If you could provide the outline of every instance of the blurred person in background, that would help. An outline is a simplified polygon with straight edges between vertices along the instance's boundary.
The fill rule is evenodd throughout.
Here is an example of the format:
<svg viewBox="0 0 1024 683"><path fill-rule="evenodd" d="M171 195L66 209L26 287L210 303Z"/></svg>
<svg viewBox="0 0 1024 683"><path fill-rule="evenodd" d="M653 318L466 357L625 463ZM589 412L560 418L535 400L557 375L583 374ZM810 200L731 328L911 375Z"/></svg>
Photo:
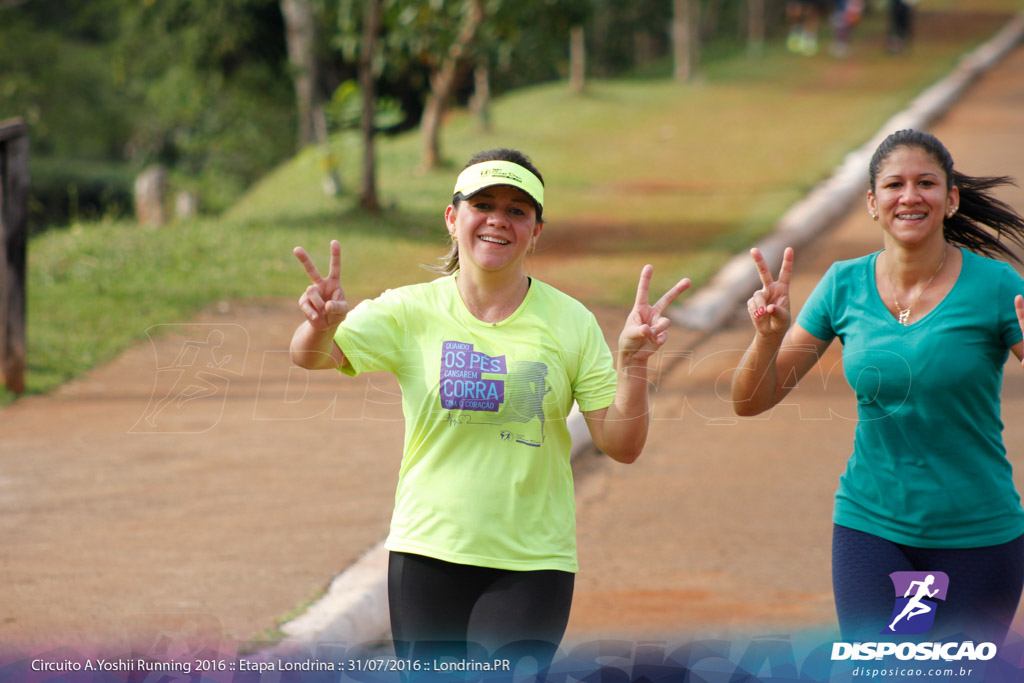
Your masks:
<svg viewBox="0 0 1024 683"><path fill-rule="evenodd" d="M889 0L889 25L886 48L890 54L902 54L908 50L912 35L913 7L918 0Z"/></svg>
<svg viewBox="0 0 1024 683"><path fill-rule="evenodd" d="M832 17L834 34L830 49L832 56L841 59L848 57L850 53L850 45L852 30L860 21L864 8L864 0L835 0Z"/></svg>
<svg viewBox="0 0 1024 683"><path fill-rule="evenodd" d="M814 56L818 50L818 34L822 18L829 9L832 0L791 0L787 3L786 10L789 27L787 42L787 47L791 52L808 56Z"/></svg>

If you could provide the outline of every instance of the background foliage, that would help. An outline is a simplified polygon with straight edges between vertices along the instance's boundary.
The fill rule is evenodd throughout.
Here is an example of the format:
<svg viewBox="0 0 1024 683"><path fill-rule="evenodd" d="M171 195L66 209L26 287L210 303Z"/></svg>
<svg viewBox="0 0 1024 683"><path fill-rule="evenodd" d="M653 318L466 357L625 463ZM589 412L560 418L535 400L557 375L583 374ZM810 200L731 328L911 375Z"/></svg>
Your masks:
<svg viewBox="0 0 1024 683"><path fill-rule="evenodd" d="M32 128L32 225L34 229L82 218L123 215L130 207L133 178L147 165L159 162L171 170L172 188L198 192L203 210L215 213L227 207L250 184L296 150L296 111L279 0L9 0L0 3L0 119L22 115ZM603 77L622 75L638 69L666 73L671 3L664 0L486 0L487 19L476 42L474 62L489 66L492 95L564 77L567 71L569 28L577 24L586 26L590 72ZM404 116L390 127L395 133L417 125L429 87L428 74L457 31L466 0L386 0L378 68L381 94L400 104ZM317 24L318 98L327 103L338 85L354 77L363 0L306 0L314 8ZM705 38L715 45L740 44L743 1L703 0ZM770 14L778 25L784 1L767 0ZM463 103L472 95L472 79L468 79L457 95Z"/></svg>
<svg viewBox="0 0 1024 683"><path fill-rule="evenodd" d="M756 59L746 55L739 27L723 18L705 45L700 80L676 84L666 54L613 58L614 51L592 50L591 70L608 58L618 77L592 80L583 94L573 93L563 79L565 41L549 40L550 62L529 50L545 31L555 36L579 19L599 25L600 10L633 12L615 0L569 3L543 14L547 0L524 0L519 9L534 22L494 21L485 28L485 52L496 72L491 131L460 108L446 120L446 169L418 171L416 131L396 132L378 146L383 213L361 212L354 192L362 149L358 134L337 130L326 145L344 183L340 196L322 192L325 150L313 145L293 155L297 131L275 4L262 0L153 0L65 0L66 13L49 0L0 0L0 116L25 115L32 127L33 189L62 197L71 212L52 229L34 234L29 244L28 394L45 392L97 364L109 361L158 323L184 322L204 307L228 305L233 298L296 297L306 280L290 249L300 243L322 261L330 238L343 241L343 280L353 301L431 276L418 265L435 260L447 247L441 218L456 167L478 150L501 145L526 149L543 172L551 192L540 248L528 263L531 273L593 306L629 306L640 264L655 264L655 289L664 289L684 274L700 285L730 256L770 230L781 214L919 92L947 72L961 55L1004 25L1010 13L1024 9L1020 0L922 0L914 49L900 57L885 54L885 15L875 11L857 27L849 59L791 55L779 33ZM155 229L117 218L118 187L130 187L134 170L155 159L171 165L177 181L232 200L228 210ZM331 38L317 48L331 68L320 88L332 94L345 74L337 3L324 1L317 14ZM412 117L405 95L419 87L413 71L424 66L409 53L408 72L383 73L384 95L400 102L407 118ZM102 197L97 221L89 217L86 189ZM648 40L623 29L632 41L623 54ZM530 71L539 82L513 88ZM238 24L218 32L204 21ZM976 174L998 174L1001 169L964 169ZM512 5L490 4L497 17ZM600 43L602 34L592 27L589 40ZM0 390L0 405L13 398Z"/></svg>

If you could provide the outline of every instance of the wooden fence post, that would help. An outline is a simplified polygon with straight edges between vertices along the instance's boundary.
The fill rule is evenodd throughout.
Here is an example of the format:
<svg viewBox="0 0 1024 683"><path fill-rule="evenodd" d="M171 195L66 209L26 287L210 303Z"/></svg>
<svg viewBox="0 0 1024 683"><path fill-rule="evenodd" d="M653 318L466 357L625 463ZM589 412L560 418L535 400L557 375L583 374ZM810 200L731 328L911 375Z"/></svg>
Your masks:
<svg viewBox="0 0 1024 683"><path fill-rule="evenodd" d="M29 142L27 126L21 118L0 122L0 331L0 374L6 387L16 394L23 393L25 386L26 348L26 276L28 228L27 223L27 204L29 180Z"/></svg>

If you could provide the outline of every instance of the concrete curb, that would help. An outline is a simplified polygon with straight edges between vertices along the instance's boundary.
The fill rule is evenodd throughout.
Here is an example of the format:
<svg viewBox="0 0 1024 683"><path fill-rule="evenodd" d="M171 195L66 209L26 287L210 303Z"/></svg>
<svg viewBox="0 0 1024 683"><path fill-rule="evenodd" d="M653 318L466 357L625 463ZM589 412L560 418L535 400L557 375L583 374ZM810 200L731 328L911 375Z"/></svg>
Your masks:
<svg viewBox="0 0 1024 683"><path fill-rule="evenodd" d="M388 554L381 540L353 564L333 579L326 593L302 615L280 627L287 637L275 649L306 648L317 642L361 643L374 639L387 632L389 623L386 581Z"/></svg>
<svg viewBox="0 0 1024 683"><path fill-rule="evenodd" d="M905 128L923 128L947 110L970 84L1012 50L1024 37L1024 13L1020 13L989 41L962 58L952 72L916 97L905 110L889 119L872 139L848 155L833 174L783 215L772 234L757 244L772 269L777 271L785 246L800 247L834 226L855 200L863 197L867 185L866 170L874 148L891 132ZM386 579L388 555L382 540L335 578L324 596L299 617L280 627L287 637L271 650L278 652L311 648L322 642L358 644L374 641L387 632L389 625ZM724 325L761 283L746 251L731 258L708 284L668 313L673 322L683 327L710 333ZM567 423L573 438L572 459L593 446L582 416L575 408Z"/></svg>

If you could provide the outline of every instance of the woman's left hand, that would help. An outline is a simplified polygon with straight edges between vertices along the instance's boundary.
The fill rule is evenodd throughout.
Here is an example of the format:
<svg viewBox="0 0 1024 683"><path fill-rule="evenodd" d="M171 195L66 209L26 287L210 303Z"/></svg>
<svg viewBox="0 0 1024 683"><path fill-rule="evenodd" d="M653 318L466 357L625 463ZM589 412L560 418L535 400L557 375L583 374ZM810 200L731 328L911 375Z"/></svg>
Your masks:
<svg viewBox="0 0 1024 683"><path fill-rule="evenodd" d="M691 282L687 277L681 280L667 292L653 305L649 305L649 290L654 266L646 265L642 271L638 285L636 301L628 316L619 341L619 352L625 360L644 361L656 352L667 340L667 329L671 321L662 315L663 311L684 291L690 287Z"/></svg>

